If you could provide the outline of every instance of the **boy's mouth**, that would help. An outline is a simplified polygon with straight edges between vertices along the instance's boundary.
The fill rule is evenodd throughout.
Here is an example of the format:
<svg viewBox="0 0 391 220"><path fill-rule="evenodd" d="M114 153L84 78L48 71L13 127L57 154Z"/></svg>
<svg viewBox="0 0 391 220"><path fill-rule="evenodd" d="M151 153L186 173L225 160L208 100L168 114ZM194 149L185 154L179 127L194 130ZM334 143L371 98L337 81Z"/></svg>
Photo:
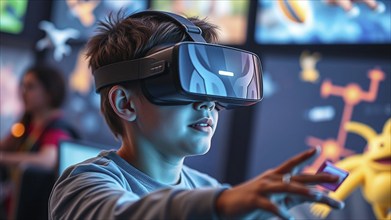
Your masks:
<svg viewBox="0 0 391 220"><path fill-rule="evenodd" d="M212 131L213 121L211 118L203 118L188 126L196 130L204 132L210 132Z"/></svg>

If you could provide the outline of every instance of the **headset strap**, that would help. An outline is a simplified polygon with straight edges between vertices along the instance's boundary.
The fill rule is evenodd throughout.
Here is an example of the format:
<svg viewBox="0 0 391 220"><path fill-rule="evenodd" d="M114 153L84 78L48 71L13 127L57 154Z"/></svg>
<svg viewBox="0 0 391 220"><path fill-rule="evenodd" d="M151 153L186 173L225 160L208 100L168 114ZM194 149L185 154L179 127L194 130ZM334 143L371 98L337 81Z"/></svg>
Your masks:
<svg viewBox="0 0 391 220"><path fill-rule="evenodd" d="M133 60L128 60L110 64L102 67L94 71L95 88L97 93L102 88L109 85L118 83L123 82L143 79L159 73L164 72L165 68L165 64L164 61L156 62L156 60L149 58L141 58ZM129 72L138 73L136 74L129 74ZM155 63L155 68L151 65Z"/></svg>
<svg viewBox="0 0 391 220"><path fill-rule="evenodd" d="M205 39L202 36L202 31L198 26L194 25L191 21L184 17L170 12L161 11L145 10L147 11L142 11L131 15L128 17L134 18L141 17L145 15L153 15L162 16L169 19L173 21L177 24L183 27L188 36L195 42L199 42L206 43Z"/></svg>
<svg viewBox="0 0 391 220"><path fill-rule="evenodd" d="M139 59L124 61L107 65L100 68L94 71L94 75L96 90L96 92L99 92L99 89L108 85L126 81L136 80L145 78L164 72L165 68L164 60L157 63L156 64L156 60L149 58L139 58ZM187 35L195 42L206 43L205 39L202 36L202 30L196 26L190 21L184 17L173 13L161 11L146 10L133 14L128 17L132 18L136 18L141 17L147 15L152 15L164 17L171 20L180 26L183 27ZM136 73L138 73L131 76L129 75L129 71ZM154 62L156 65L151 66ZM110 73L116 73L114 74L108 74ZM142 75L139 73L143 73Z"/></svg>

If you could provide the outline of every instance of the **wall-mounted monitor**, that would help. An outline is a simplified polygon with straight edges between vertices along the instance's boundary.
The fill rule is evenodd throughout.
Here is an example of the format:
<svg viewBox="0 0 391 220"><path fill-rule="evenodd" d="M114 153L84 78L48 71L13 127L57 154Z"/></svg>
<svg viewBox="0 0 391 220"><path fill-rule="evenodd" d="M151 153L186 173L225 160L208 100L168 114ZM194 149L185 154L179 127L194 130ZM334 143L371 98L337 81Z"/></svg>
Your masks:
<svg viewBox="0 0 391 220"><path fill-rule="evenodd" d="M318 51L305 51L295 54L271 54L262 56L264 76L264 98L256 107L253 123L253 127L248 129L251 133L250 149L248 163L247 178L252 178L267 170L277 166L294 155L306 150L319 146L322 150L319 156L302 171L315 173L324 161L329 160L336 162L353 155L362 155L376 152L375 165L381 167L389 167L391 159L380 141L375 147L369 148L369 142L377 143L373 140L385 140L390 137L390 129L387 125L391 119L391 65L389 57L348 57L336 56L332 53L322 53ZM350 195L343 210L333 211L327 219L375 219L368 202L362 196L358 186L355 194ZM292 215L299 219L318 219L310 213L310 206L302 206Z"/></svg>
<svg viewBox="0 0 391 220"><path fill-rule="evenodd" d="M366 139L358 134L348 130L343 126L349 122L358 122L370 127L378 133L382 132L387 120L391 118L391 65L388 58L338 57L329 54L312 51L304 51L300 54L292 55L282 55L278 54L263 56L264 88L264 98L257 106L254 122L253 132L250 176L254 176L262 170L278 165L281 161L298 152L319 145L324 148L324 153L332 152L329 159L336 161L353 153L363 153L366 149Z"/></svg>
<svg viewBox="0 0 391 220"><path fill-rule="evenodd" d="M353 10L345 11L341 6L329 4L325 1L315 1L305 0L301 1L291 0L258 0L258 7L256 20L255 37L256 44L295 44L299 45L304 44L386 44L391 42L391 1L387 0L377 0L379 7L375 10L372 9L362 1L352 1L354 6Z"/></svg>
<svg viewBox="0 0 391 220"><path fill-rule="evenodd" d="M16 1L10 0L1 0L0 3L0 32L3 32L11 34L18 34L22 32L25 25L25 17L27 9L28 1L29 0L20 0Z"/></svg>

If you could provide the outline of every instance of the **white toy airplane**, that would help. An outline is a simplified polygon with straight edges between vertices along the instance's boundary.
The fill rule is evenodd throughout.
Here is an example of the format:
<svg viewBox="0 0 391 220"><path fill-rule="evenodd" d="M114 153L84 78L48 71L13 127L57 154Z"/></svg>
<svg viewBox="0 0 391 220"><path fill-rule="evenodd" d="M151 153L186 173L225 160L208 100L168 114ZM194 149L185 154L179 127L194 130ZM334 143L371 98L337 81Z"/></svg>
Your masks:
<svg viewBox="0 0 391 220"><path fill-rule="evenodd" d="M54 25L50 22L46 21L41 21L39 24L39 28L46 32L46 36L42 39L37 42L36 47L38 50L42 50L46 48L54 48L54 59L57 61L61 61L64 55L69 55L71 51L71 47L70 46L66 44L66 41L72 38L73 39L77 39L80 35L79 31L75 29L71 28L67 28L62 30L56 29Z"/></svg>

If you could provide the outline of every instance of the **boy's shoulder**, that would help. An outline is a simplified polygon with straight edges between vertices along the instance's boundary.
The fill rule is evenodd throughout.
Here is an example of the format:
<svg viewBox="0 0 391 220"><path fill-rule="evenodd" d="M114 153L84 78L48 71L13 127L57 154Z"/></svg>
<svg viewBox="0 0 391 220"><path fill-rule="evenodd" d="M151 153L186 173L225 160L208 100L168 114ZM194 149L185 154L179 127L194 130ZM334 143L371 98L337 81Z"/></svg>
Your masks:
<svg viewBox="0 0 391 220"><path fill-rule="evenodd" d="M116 181L120 181L120 185L122 185L126 188L136 184L144 185L151 190L163 187L165 186L157 182L119 157L114 150L104 150L99 155L72 166L65 170L59 181L63 181L66 179L80 179L99 176L103 178L109 178ZM183 165L181 173L181 182L178 187L192 188L207 187L218 187L222 185L215 179L207 174L201 172L184 165Z"/></svg>
<svg viewBox="0 0 391 220"><path fill-rule="evenodd" d="M185 165L183 165L182 172L183 178L191 183L191 185L195 185L197 187L204 186L208 186L217 187L222 185L215 179L207 174L203 173L199 171L189 167Z"/></svg>

